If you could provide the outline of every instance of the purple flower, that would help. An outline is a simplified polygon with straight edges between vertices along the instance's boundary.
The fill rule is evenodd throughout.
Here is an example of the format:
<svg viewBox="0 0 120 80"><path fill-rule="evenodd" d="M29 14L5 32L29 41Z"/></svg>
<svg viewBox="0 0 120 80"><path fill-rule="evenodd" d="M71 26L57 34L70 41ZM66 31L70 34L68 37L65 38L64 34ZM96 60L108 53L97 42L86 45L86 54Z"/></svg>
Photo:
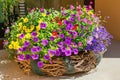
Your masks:
<svg viewBox="0 0 120 80"><path fill-rule="evenodd" d="M25 41L24 43L24 47L26 47L30 46L30 42L29 41Z"/></svg>
<svg viewBox="0 0 120 80"><path fill-rule="evenodd" d="M70 37L66 37L65 39L65 43L66 45L70 45L71 43L71 38Z"/></svg>
<svg viewBox="0 0 120 80"><path fill-rule="evenodd" d="M75 7L72 5L70 5L70 10L73 10Z"/></svg>
<svg viewBox="0 0 120 80"><path fill-rule="evenodd" d="M73 36L77 36L79 34L75 31L73 31L72 34Z"/></svg>
<svg viewBox="0 0 120 80"><path fill-rule="evenodd" d="M33 40L34 42L38 42L40 40L36 37L34 37Z"/></svg>
<svg viewBox="0 0 120 80"><path fill-rule="evenodd" d="M59 42L57 45L57 46L62 47L63 46L63 42Z"/></svg>
<svg viewBox="0 0 120 80"><path fill-rule="evenodd" d="M50 56L47 54L45 55L44 56L45 61L46 60L50 60Z"/></svg>
<svg viewBox="0 0 120 80"><path fill-rule="evenodd" d="M50 38L51 41L54 41L55 38L52 36Z"/></svg>
<svg viewBox="0 0 120 80"><path fill-rule="evenodd" d="M91 46L93 38L94 37L90 36L89 37L87 41L87 44L90 44Z"/></svg>
<svg viewBox="0 0 120 80"><path fill-rule="evenodd" d="M73 52L76 56L78 54L78 50L79 49L75 48L74 47Z"/></svg>
<svg viewBox="0 0 120 80"><path fill-rule="evenodd" d="M31 48L31 52L33 53L37 52L37 51L36 47L32 47L34 48Z"/></svg>
<svg viewBox="0 0 120 80"><path fill-rule="evenodd" d="M5 29L5 34L7 34L11 31L10 30L8 26L6 30Z"/></svg>
<svg viewBox="0 0 120 80"><path fill-rule="evenodd" d="M23 32L19 37L21 40L24 36L24 35Z"/></svg>
<svg viewBox="0 0 120 80"><path fill-rule="evenodd" d="M54 50L48 50L48 54L51 56L54 56L56 53L56 51Z"/></svg>
<svg viewBox="0 0 120 80"><path fill-rule="evenodd" d="M59 34L60 38L64 38L64 34L60 34L60 36Z"/></svg>
<svg viewBox="0 0 120 80"><path fill-rule="evenodd" d="M69 23L66 27L67 32L68 31L72 29L74 27L73 24Z"/></svg>
<svg viewBox="0 0 120 80"><path fill-rule="evenodd" d="M72 55L72 51L70 50L65 50L65 55L67 56L71 56Z"/></svg>
<svg viewBox="0 0 120 80"><path fill-rule="evenodd" d="M40 25L41 29L45 29L46 27L46 23L42 22Z"/></svg>
<svg viewBox="0 0 120 80"><path fill-rule="evenodd" d="M26 51L26 47L23 47L19 48L20 51L25 52Z"/></svg>
<svg viewBox="0 0 120 80"><path fill-rule="evenodd" d="M43 62L42 61L38 61L40 62L37 62L37 66L40 68L44 67L43 66Z"/></svg>
<svg viewBox="0 0 120 80"><path fill-rule="evenodd" d="M61 49L57 49L56 52L56 56L60 56L61 54Z"/></svg>
<svg viewBox="0 0 120 80"><path fill-rule="evenodd" d="M74 22L75 19L72 17L69 19L71 22Z"/></svg>
<svg viewBox="0 0 120 80"><path fill-rule="evenodd" d="M31 56L27 54L25 57L26 60L30 60Z"/></svg>
<svg viewBox="0 0 120 80"><path fill-rule="evenodd" d="M43 46L47 46L48 44L48 40L42 40L42 44Z"/></svg>
<svg viewBox="0 0 120 80"><path fill-rule="evenodd" d="M43 49L39 46L36 46L36 51L39 52Z"/></svg>
<svg viewBox="0 0 120 80"><path fill-rule="evenodd" d="M67 25L69 24L69 21L65 20L64 19L64 24Z"/></svg>
<svg viewBox="0 0 120 80"><path fill-rule="evenodd" d="M39 55L37 54L32 54L32 59L35 60L39 59Z"/></svg>
<svg viewBox="0 0 120 80"><path fill-rule="evenodd" d="M51 13L47 11L47 13L45 14L49 15Z"/></svg>
<svg viewBox="0 0 120 80"><path fill-rule="evenodd" d="M44 12L44 8L40 8L40 12Z"/></svg>
<svg viewBox="0 0 120 80"><path fill-rule="evenodd" d="M30 34L34 37L37 36L37 32L35 31L34 31Z"/></svg>
<svg viewBox="0 0 120 80"><path fill-rule="evenodd" d="M24 60L25 59L25 55L24 54L20 54L17 56L18 60Z"/></svg>

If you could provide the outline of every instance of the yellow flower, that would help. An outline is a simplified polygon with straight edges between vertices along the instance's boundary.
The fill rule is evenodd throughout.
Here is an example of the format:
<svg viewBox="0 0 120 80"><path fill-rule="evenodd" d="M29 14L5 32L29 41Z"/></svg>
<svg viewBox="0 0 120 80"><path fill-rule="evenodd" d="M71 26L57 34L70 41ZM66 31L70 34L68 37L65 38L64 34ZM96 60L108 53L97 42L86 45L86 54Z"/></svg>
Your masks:
<svg viewBox="0 0 120 80"><path fill-rule="evenodd" d="M32 32L35 26L33 25L32 26L31 24L30 29Z"/></svg>
<svg viewBox="0 0 120 80"><path fill-rule="evenodd" d="M39 25L42 21L41 18L40 20L38 20Z"/></svg>
<svg viewBox="0 0 120 80"><path fill-rule="evenodd" d="M26 28L26 26L23 26L23 30L27 29Z"/></svg>
<svg viewBox="0 0 120 80"><path fill-rule="evenodd" d="M10 49L14 48L13 47L11 44L7 47Z"/></svg>
<svg viewBox="0 0 120 80"><path fill-rule="evenodd" d="M24 18L23 20L26 24L28 22L28 18Z"/></svg>
<svg viewBox="0 0 120 80"><path fill-rule="evenodd" d="M24 43L25 42L25 38L22 38L22 42Z"/></svg>
<svg viewBox="0 0 120 80"><path fill-rule="evenodd" d="M20 47L19 45L14 45L14 49L18 50Z"/></svg>
<svg viewBox="0 0 120 80"><path fill-rule="evenodd" d="M39 25L36 27L36 31L39 31L40 30L40 26Z"/></svg>
<svg viewBox="0 0 120 80"><path fill-rule="evenodd" d="M22 22L21 22L17 24L20 25L18 26L22 27Z"/></svg>
<svg viewBox="0 0 120 80"><path fill-rule="evenodd" d="M30 33L32 31L29 29L25 29L26 34L27 33Z"/></svg>
<svg viewBox="0 0 120 80"><path fill-rule="evenodd" d="M19 37L20 35L21 34L17 34L16 37Z"/></svg>
<svg viewBox="0 0 120 80"><path fill-rule="evenodd" d="M15 42L13 41L11 41L11 43L13 46Z"/></svg>
<svg viewBox="0 0 120 80"><path fill-rule="evenodd" d="M25 36L25 38L30 39L31 38L31 34L29 33L28 32Z"/></svg>
<svg viewBox="0 0 120 80"><path fill-rule="evenodd" d="M45 17L46 15L46 13L42 13L42 16Z"/></svg>
<svg viewBox="0 0 120 80"><path fill-rule="evenodd" d="M89 15L93 15L93 11L89 11L88 14Z"/></svg>

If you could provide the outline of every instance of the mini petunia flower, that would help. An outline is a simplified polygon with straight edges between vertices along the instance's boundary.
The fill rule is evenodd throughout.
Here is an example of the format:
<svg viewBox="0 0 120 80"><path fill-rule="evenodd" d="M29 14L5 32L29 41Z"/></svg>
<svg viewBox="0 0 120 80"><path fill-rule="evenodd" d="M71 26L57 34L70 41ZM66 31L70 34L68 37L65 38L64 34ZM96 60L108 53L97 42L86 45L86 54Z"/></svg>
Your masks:
<svg viewBox="0 0 120 80"><path fill-rule="evenodd" d="M36 46L36 51L39 52L43 49L39 46Z"/></svg>
<svg viewBox="0 0 120 80"><path fill-rule="evenodd" d="M42 29L45 29L46 27L46 23L44 22L43 21L40 25L41 30Z"/></svg>
<svg viewBox="0 0 120 80"><path fill-rule="evenodd" d="M30 46L30 42L29 41L25 41L24 43L24 47L26 47Z"/></svg>
<svg viewBox="0 0 120 80"><path fill-rule="evenodd" d="M25 52L26 51L26 47L23 47L19 48L19 51Z"/></svg>
<svg viewBox="0 0 120 80"><path fill-rule="evenodd" d="M33 40L34 42L38 42L40 40L36 37L34 37Z"/></svg>
<svg viewBox="0 0 120 80"><path fill-rule="evenodd" d="M26 60L30 60L31 56L27 54L25 57Z"/></svg>
<svg viewBox="0 0 120 80"><path fill-rule="evenodd" d="M72 55L72 51L69 49L68 51L66 48L65 52L65 56L71 56Z"/></svg>
<svg viewBox="0 0 120 80"><path fill-rule="evenodd" d="M51 41L54 41L55 38L52 36L50 38Z"/></svg>
<svg viewBox="0 0 120 80"><path fill-rule="evenodd" d="M66 45L70 45L71 43L71 38L70 37L66 37L65 39L65 43Z"/></svg>
<svg viewBox="0 0 120 80"><path fill-rule="evenodd" d="M38 61L37 64L38 67L41 68L44 66L43 62L42 61Z"/></svg>
<svg viewBox="0 0 120 80"><path fill-rule="evenodd" d="M20 54L17 56L18 60L25 60L25 55L24 54Z"/></svg>
<svg viewBox="0 0 120 80"><path fill-rule="evenodd" d="M31 50L32 53L38 52L37 51L36 47L32 47Z"/></svg>
<svg viewBox="0 0 120 80"><path fill-rule="evenodd" d="M37 35L37 32L35 31L34 31L30 34L34 37L38 36Z"/></svg>
<svg viewBox="0 0 120 80"><path fill-rule="evenodd" d="M10 30L8 26L6 30L5 29L5 34L7 34L11 31Z"/></svg>
<svg viewBox="0 0 120 80"><path fill-rule="evenodd" d="M70 5L70 10L73 10L75 7L72 5Z"/></svg>
<svg viewBox="0 0 120 80"><path fill-rule="evenodd" d="M42 40L42 43L40 43L44 46L47 46L48 44L48 40L44 40L46 39Z"/></svg>
<svg viewBox="0 0 120 80"><path fill-rule="evenodd" d="M52 36L57 37L58 35L57 31L52 31Z"/></svg>
<svg viewBox="0 0 120 80"><path fill-rule="evenodd" d="M78 46L81 47L82 47L82 42L78 42Z"/></svg>
<svg viewBox="0 0 120 80"><path fill-rule="evenodd" d="M57 45L58 47L62 47L64 43L63 42L59 42Z"/></svg>
<svg viewBox="0 0 120 80"><path fill-rule="evenodd" d="M69 21L65 20L64 19L64 24L67 25L69 24Z"/></svg>
<svg viewBox="0 0 120 80"><path fill-rule="evenodd" d="M39 55L37 54L32 54L31 56L33 60L35 60L39 59Z"/></svg>
<svg viewBox="0 0 120 80"><path fill-rule="evenodd" d="M50 56L47 54L45 54L44 57L45 60L50 60Z"/></svg>
<svg viewBox="0 0 120 80"><path fill-rule="evenodd" d="M68 31L72 29L74 27L73 24L69 23L66 27L67 32Z"/></svg>
<svg viewBox="0 0 120 80"><path fill-rule="evenodd" d="M54 50L48 50L48 54L51 56L54 56L56 53L56 51Z"/></svg>
<svg viewBox="0 0 120 80"><path fill-rule="evenodd" d="M25 36L23 33L18 37L21 39Z"/></svg>
<svg viewBox="0 0 120 80"><path fill-rule="evenodd" d="M76 56L78 54L78 50L79 49L75 48L74 47L73 52Z"/></svg>
<svg viewBox="0 0 120 80"><path fill-rule="evenodd" d="M60 36L59 34L60 38L64 38L64 34L60 34Z"/></svg>

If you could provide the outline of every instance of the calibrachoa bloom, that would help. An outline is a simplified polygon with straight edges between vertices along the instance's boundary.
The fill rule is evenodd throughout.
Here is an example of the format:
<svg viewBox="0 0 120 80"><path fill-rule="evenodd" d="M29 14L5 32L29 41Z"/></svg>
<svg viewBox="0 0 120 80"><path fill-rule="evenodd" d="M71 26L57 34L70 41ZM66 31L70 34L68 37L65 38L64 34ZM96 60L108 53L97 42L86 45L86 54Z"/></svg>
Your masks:
<svg viewBox="0 0 120 80"><path fill-rule="evenodd" d="M40 25L41 29L45 29L46 27L46 23L42 22Z"/></svg>
<svg viewBox="0 0 120 80"><path fill-rule="evenodd" d="M37 54L32 54L32 58L33 60L37 60L39 57L39 55Z"/></svg>
<svg viewBox="0 0 120 80"><path fill-rule="evenodd" d="M38 67L41 68L42 68L44 64L43 63L42 61L39 61L37 64Z"/></svg>
<svg viewBox="0 0 120 80"><path fill-rule="evenodd" d="M54 57L65 57L63 58L69 57L73 55L79 55L80 53L80 51L92 51L96 53L99 53L106 50L108 45L111 44L111 40L112 36L107 31L103 25L101 23L100 17L96 15L91 7L92 6L85 7L87 6L81 7L80 5L75 7L76 6L70 5L70 9L65 9L63 6L59 11L52 9L46 9L42 8L38 9L34 9L26 16L17 21L11 28L11 29L6 30L5 35L9 41L4 45L11 50L16 50L17 52L18 61L19 60L30 60L30 59L38 61L37 64L38 67L41 68L43 67L45 62L49 62L52 63Z"/></svg>
<svg viewBox="0 0 120 80"><path fill-rule="evenodd" d="M42 40L42 44L43 46L47 46L48 44L48 40Z"/></svg>

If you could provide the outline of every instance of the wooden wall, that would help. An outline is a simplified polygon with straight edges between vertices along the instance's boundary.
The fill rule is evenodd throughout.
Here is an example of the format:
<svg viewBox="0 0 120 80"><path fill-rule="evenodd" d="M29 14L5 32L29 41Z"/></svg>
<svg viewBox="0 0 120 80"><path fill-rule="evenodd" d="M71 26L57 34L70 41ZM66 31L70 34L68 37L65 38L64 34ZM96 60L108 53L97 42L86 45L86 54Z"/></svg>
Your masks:
<svg viewBox="0 0 120 80"><path fill-rule="evenodd" d="M71 5L79 4L83 5L84 4L84 0L25 0L27 4L28 7L32 8L36 7L40 8L41 7L48 8L52 8L59 9L60 6L69 7L69 5L73 4Z"/></svg>
<svg viewBox="0 0 120 80"><path fill-rule="evenodd" d="M113 36L115 40L119 40L120 42L120 0L96 0L95 2L96 6L95 4L96 11L100 11L99 10L102 12L102 16L110 16L110 18L107 23L106 25L105 23L105 25L107 29Z"/></svg>

